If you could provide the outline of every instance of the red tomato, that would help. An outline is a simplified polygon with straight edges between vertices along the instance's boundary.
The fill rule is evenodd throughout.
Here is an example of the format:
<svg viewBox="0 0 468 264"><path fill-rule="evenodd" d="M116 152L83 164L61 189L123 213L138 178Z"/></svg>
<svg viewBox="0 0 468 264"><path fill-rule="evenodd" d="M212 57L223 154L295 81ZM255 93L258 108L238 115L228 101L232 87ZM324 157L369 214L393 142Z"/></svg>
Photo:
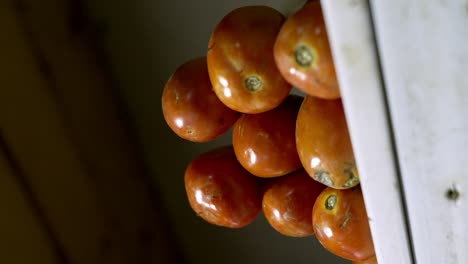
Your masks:
<svg viewBox="0 0 468 264"><path fill-rule="evenodd" d="M317 238L323 246L335 255L354 261L367 260L375 255L374 248L366 211L360 187L343 190L339 190L328 187L319 196L316 200L313 210L312 218L315 234Z"/></svg>
<svg viewBox="0 0 468 264"><path fill-rule="evenodd" d="M207 56L209 73L214 90L222 102L234 110L245 113L258 113L267 111L276 107L284 100L291 90L292 86L283 79L275 64L273 56L273 46L278 32L284 21L284 16L273 8L262 6L247 6L233 10L222 19L213 32L210 39Z"/></svg>
<svg viewBox="0 0 468 264"><path fill-rule="evenodd" d="M188 61L179 67L173 74L167 82L162 95L162 108L164 117L168 125L176 134L185 139L196 142L204 142L212 140L224 133L234 124L240 114L227 107L220 101L212 90L212 87L209 79L206 61L206 56Z"/></svg>
<svg viewBox="0 0 468 264"><path fill-rule="evenodd" d="M281 73L287 81L307 94L326 99L335 99L340 97L340 93L332 56L320 3L320 1L311 1L298 11L287 19L277 37L274 47L274 55L276 63Z"/></svg>
<svg viewBox="0 0 468 264"><path fill-rule="evenodd" d="M303 237L313 235L313 227L311 219L312 210L317 197L326 186L311 179L305 171L301 169L286 176L274 179L265 189L263 200L263 211L266 218L272 227L283 235L297 237Z"/></svg>
<svg viewBox="0 0 468 264"><path fill-rule="evenodd" d="M298 115L296 126L296 141L298 153L303 166L312 178L332 188L341 189L351 188L355 186L359 183L359 176L355 162L353 151L349 135L342 104L340 99L330 100L325 100L310 96L307 96L304 100Z"/></svg>
<svg viewBox="0 0 468 264"><path fill-rule="evenodd" d="M256 177L247 172L238 162L235 156L232 146L227 146L212 150L201 155L192 161L186 170L185 175L185 186L189 202L194 211L205 220L210 223L216 225L233 228L238 228L246 226L254 220L261 209L261 202L262 196L261 189Z"/></svg>
<svg viewBox="0 0 468 264"><path fill-rule="evenodd" d="M243 167L253 174L260 177L273 177L282 176L301 168L301 164L297 152L295 138L295 128L297 115L303 99L302 97L290 95L280 106L269 111L258 114L243 114L234 125L233 130L233 144L236 155L239 161Z"/></svg>

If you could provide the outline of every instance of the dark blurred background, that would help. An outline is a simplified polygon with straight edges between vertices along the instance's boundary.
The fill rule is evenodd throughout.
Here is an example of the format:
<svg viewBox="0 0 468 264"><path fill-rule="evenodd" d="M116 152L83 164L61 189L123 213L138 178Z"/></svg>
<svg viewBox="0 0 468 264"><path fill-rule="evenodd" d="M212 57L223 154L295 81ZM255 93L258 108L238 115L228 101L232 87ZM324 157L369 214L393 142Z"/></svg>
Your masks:
<svg viewBox="0 0 468 264"><path fill-rule="evenodd" d="M252 225L241 229L231 230L207 224L192 211L186 198L183 177L185 166L197 155L215 146L228 144L232 138L230 132L211 143L197 144L185 141L176 136L164 122L161 109L161 94L165 83L176 67L188 60L205 54L210 33L223 16L236 7L257 4L269 5L288 15L303 4L301 0L226 1L138 0L134 1L22 0L2 0L0 6L0 29L3 34L0 45L0 146L0 263L206 263L349 263L330 254L312 237L299 239L282 236L271 228L261 214Z"/></svg>

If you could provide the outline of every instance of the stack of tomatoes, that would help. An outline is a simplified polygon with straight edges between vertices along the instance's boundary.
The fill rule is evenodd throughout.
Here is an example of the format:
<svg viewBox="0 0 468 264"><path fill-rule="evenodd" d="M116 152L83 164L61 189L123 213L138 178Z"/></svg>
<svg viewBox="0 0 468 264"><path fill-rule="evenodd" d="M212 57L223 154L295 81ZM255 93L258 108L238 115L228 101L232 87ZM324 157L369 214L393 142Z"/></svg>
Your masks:
<svg viewBox="0 0 468 264"><path fill-rule="evenodd" d="M216 148L197 157L188 166L185 173L185 186L190 205L197 214L211 224L233 228L248 226L262 210L272 228L287 236L302 237L315 235L324 247L336 255L360 263L376 263L374 249L363 199L359 184L359 177L349 136L325 25L319 1L310 1L288 19L275 9L264 6L248 6L235 9L225 16L215 28L210 38L206 57L190 60L179 67L168 80L162 96L162 106L165 119L172 130L182 138L195 142L205 142L213 140L230 129L233 129L232 145ZM290 92L294 86L302 91L305 97L294 95Z"/></svg>

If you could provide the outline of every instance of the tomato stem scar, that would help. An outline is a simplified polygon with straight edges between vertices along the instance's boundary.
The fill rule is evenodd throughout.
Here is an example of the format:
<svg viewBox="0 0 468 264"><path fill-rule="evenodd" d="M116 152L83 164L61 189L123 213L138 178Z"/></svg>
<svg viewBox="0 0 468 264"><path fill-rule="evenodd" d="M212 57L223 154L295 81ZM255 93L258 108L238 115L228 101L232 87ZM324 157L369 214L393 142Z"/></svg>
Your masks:
<svg viewBox="0 0 468 264"><path fill-rule="evenodd" d="M314 58L314 56L310 49L307 46L303 45L299 45L295 50L294 54L296 63L300 66L305 67L309 67L312 65Z"/></svg>
<svg viewBox="0 0 468 264"><path fill-rule="evenodd" d="M325 208L328 210L333 210L335 207L337 202L337 198L336 195L333 194L331 195L326 199L325 204Z"/></svg>
<svg viewBox="0 0 468 264"><path fill-rule="evenodd" d="M314 175L317 180L322 183L328 186L333 187L334 185L334 183L332 179L331 178L330 174L327 172L322 170L318 170Z"/></svg>
<svg viewBox="0 0 468 264"><path fill-rule="evenodd" d="M345 166L349 167L344 169L344 174L346 174L348 175L348 179L342 186L343 188L347 188L352 187L358 184L360 180L359 181L359 177L356 176L354 172L355 167L353 163L347 162L345 162Z"/></svg>
<svg viewBox="0 0 468 264"><path fill-rule="evenodd" d="M256 92L261 89L263 83L259 77L255 76L252 75L247 77L244 82L245 87L251 92Z"/></svg>

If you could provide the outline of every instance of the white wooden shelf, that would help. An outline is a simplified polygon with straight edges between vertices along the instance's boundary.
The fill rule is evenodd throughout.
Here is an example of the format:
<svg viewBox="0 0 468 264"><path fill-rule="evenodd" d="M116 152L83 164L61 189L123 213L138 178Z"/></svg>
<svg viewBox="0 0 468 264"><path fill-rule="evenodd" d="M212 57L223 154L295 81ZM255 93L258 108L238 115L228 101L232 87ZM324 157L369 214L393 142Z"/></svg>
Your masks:
<svg viewBox="0 0 468 264"><path fill-rule="evenodd" d="M468 225L463 222L468 219L468 208L464 190L468 187L468 178L464 169L468 161L468 2L460 0L445 1L427 0L404 1L322 0L329 35L342 91L343 100L357 161L362 179L362 186L379 264L410 263L433 263L456 264L468 263Z"/></svg>

